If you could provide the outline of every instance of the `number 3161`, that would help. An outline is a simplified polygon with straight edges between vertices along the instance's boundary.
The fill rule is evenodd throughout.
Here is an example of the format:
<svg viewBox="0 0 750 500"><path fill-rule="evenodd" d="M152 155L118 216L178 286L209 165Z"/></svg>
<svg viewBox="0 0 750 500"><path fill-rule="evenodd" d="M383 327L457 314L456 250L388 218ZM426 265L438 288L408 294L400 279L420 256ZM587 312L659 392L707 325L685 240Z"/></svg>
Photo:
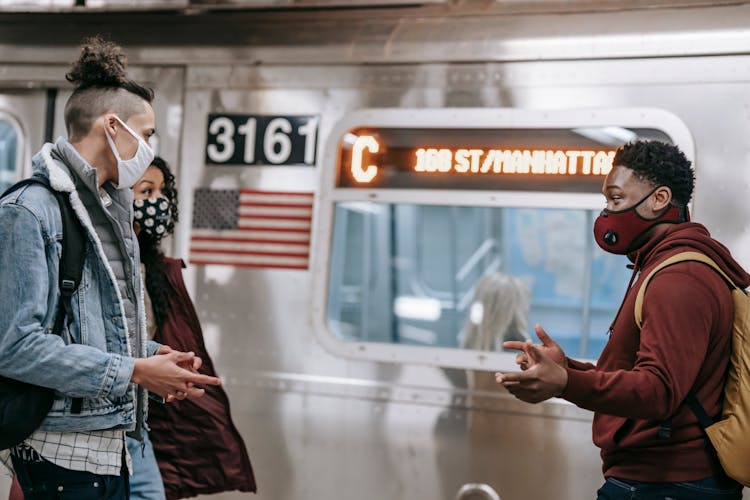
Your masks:
<svg viewBox="0 0 750 500"><path fill-rule="evenodd" d="M206 159L208 163L221 164L256 164L289 165L298 164L313 165L315 160L318 118L314 116L263 116L241 115L210 115L209 120L206 151Z"/></svg>

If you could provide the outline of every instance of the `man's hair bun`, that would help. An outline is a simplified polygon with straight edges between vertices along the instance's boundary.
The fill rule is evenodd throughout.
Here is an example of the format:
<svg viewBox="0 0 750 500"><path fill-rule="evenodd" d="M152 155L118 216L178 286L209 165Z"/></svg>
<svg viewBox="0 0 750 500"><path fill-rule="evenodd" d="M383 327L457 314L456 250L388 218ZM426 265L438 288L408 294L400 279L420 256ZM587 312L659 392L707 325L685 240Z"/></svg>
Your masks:
<svg viewBox="0 0 750 500"><path fill-rule="evenodd" d="M77 90L92 87L121 87L127 80L126 71L127 59L121 47L113 42L107 41L99 36L95 36L82 40L80 58L72 64L71 69L65 76L68 81L74 84Z"/></svg>
<svg viewBox="0 0 750 500"><path fill-rule="evenodd" d="M65 78L76 87L65 105L64 119L71 142L79 140L90 132L95 121L105 113L116 113L122 121L126 121L135 114L144 113L149 109L143 103L151 103L154 98L153 90L144 86L129 78L126 73L127 60L122 47L99 36L83 39L81 46L81 52L78 60L73 63Z"/></svg>

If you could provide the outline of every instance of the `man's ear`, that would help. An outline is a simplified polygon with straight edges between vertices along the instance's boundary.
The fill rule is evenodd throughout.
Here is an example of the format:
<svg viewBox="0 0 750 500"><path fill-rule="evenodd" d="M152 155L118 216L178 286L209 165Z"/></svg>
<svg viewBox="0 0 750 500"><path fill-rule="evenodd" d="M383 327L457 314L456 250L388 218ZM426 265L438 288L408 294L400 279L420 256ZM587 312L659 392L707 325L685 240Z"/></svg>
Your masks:
<svg viewBox="0 0 750 500"><path fill-rule="evenodd" d="M671 189L667 186L659 186L653 193L651 197L652 199L652 210L655 212L661 212L671 203L672 199L672 194Z"/></svg>
<svg viewBox="0 0 750 500"><path fill-rule="evenodd" d="M106 130L113 138L116 133L116 129L118 122L113 113L106 113L103 117L103 125Z"/></svg>

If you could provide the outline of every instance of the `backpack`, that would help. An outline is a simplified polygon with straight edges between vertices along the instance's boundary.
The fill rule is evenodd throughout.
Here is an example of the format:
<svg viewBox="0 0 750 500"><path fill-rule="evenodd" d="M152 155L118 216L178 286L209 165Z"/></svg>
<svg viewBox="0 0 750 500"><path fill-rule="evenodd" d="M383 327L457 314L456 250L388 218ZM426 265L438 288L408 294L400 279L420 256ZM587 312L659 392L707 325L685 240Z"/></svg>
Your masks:
<svg viewBox="0 0 750 500"><path fill-rule="evenodd" d="M54 398L54 389L38 386L0 376L0 450L11 448L21 442L38 429L51 408ZM66 316L72 318L71 299L81 280L85 250L86 237L65 193L61 193L53 190L46 179L39 177L31 177L12 186L3 193L1 198L24 186L32 184L42 185L55 195L60 209L63 228L62 241L62 250L59 267L59 283L60 297L52 334L62 335ZM79 397L73 400L73 413L80 413L82 401Z"/></svg>
<svg viewBox="0 0 750 500"><path fill-rule="evenodd" d="M721 417L717 422L710 418L691 391L686 398L686 402L698 419L700 425L706 433L716 452L720 462L727 475L746 486L750 486L750 345L750 297L731 280L717 265L713 260L701 253L689 251L674 255L658 265L646 277L637 294L635 306L635 321L640 331L642 320L642 306L646 288L650 280L657 271L675 263L685 261L697 261L707 264L717 271L732 288L732 296L734 304L734 313L730 361L723 393L724 400Z"/></svg>

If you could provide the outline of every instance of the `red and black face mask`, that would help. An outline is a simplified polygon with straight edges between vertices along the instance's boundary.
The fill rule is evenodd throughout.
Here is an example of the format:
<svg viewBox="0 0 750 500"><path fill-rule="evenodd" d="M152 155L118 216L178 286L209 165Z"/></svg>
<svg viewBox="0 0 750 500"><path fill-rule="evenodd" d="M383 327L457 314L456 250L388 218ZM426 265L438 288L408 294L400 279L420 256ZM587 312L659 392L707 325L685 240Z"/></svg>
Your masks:
<svg viewBox="0 0 750 500"><path fill-rule="evenodd" d="M678 223L688 220L687 209L682 210L678 207L671 205L654 218L649 219L643 217L637 213L636 208L644 202L658 187L634 205L624 210L614 211L605 208L596 219L593 230L596 242L605 251L616 254L626 254L636 249L643 243L642 238L646 232L657 224L666 223Z"/></svg>

